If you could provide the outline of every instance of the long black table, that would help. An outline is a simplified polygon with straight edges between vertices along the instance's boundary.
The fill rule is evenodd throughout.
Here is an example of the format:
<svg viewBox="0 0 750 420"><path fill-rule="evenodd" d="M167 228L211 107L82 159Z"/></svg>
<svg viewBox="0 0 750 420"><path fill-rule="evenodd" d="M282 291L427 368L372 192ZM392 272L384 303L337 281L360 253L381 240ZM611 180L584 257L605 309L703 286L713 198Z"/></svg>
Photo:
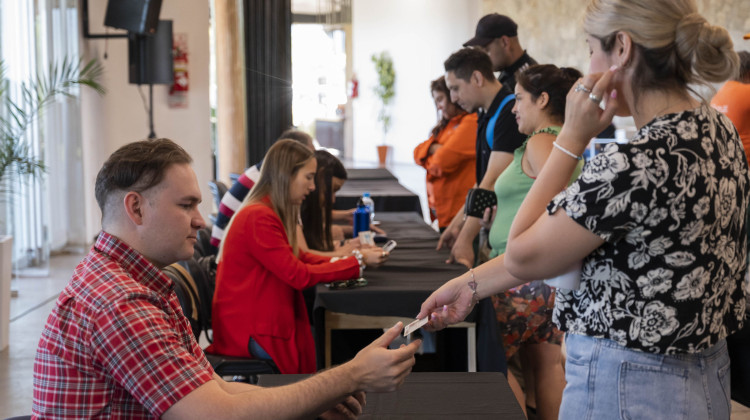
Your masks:
<svg viewBox="0 0 750 420"><path fill-rule="evenodd" d="M520 420L525 418L504 376L500 373L480 373L434 372L426 373L414 372L407 377L402 387L391 393L367 393L366 405L360 418L365 420L374 419L495 419ZM305 378L309 375L260 375L258 385L266 387L282 386L293 383Z"/></svg>
<svg viewBox="0 0 750 420"><path fill-rule="evenodd" d="M369 283L365 287L341 290L332 290L324 285L317 285L317 297L315 306L338 312L363 315L414 317L419 311L422 302L435 290L447 281L466 272L465 266L455 264L449 265L444 262L449 256L449 251L445 249L438 251L434 250L440 235L427 225L422 218L414 213L398 212L394 213L384 212L376 215L388 237L397 241L398 245L385 264L376 269L366 269L363 276Z"/></svg>
<svg viewBox="0 0 750 420"><path fill-rule="evenodd" d="M391 173L388 169L380 167L381 168L347 168L347 172L348 180L398 180L396 176Z"/></svg>
<svg viewBox="0 0 750 420"><path fill-rule="evenodd" d="M398 245L384 265L376 269L365 269L364 278L369 282L366 286L352 289L332 290L322 284L316 286L316 298L314 308L314 318L318 367L326 366L326 313L337 313L362 316L415 318L420 309L421 305L429 295L447 281L466 272L465 266L444 264L450 253L446 249L435 251L439 234L427 225L421 217L412 212L392 213L385 212L377 215L389 237L397 241ZM504 354L496 333L493 308L486 298L465 321L476 324L477 338L476 360L478 371L505 371L504 356L497 355ZM371 328L376 327L364 325L360 328Z"/></svg>
<svg viewBox="0 0 750 420"><path fill-rule="evenodd" d="M377 220L379 213L388 212L405 212L412 211L421 216L422 212L421 202L419 196L399 183L395 176L385 169L368 169L356 170L352 169L348 172L353 174L336 194L335 209L344 210L355 208L359 199L364 192L369 192L373 201Z"/></svg>

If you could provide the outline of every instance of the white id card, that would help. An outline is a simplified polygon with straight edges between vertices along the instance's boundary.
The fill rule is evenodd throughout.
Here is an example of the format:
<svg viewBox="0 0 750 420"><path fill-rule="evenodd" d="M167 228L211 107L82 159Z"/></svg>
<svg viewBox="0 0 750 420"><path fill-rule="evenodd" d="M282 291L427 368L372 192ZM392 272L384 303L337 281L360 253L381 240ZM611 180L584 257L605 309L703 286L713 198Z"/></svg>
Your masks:
<svg viewBox="0 0 750 420"><path fill-rule="evenodd" d="M403 333L404 337L409 335L426 324L427 324L428 320L428 317L424 317L426 318L419 319L412 322L405 327Z"/></svg>

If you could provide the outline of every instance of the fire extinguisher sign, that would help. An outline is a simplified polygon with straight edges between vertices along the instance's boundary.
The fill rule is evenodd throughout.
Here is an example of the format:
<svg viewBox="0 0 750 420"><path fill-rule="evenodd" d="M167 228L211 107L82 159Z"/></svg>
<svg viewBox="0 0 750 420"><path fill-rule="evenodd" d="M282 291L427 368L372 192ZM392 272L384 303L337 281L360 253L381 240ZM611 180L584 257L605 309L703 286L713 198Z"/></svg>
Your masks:
<svg viewBox="0 0 750 420"><path fill-rule="evenodd" d="M168 103L170 108L186 108L188 104L189 78L188 69L188 56L187 33L175 33L173 40L173 53L174 79L168 98Z"/></svg>

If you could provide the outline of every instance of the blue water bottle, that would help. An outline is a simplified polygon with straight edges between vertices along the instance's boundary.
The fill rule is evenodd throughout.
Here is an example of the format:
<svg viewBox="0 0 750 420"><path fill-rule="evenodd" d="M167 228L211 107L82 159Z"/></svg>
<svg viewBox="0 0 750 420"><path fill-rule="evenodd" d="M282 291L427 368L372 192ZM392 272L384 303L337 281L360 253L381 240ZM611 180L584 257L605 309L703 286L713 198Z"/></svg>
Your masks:
<svg viewBox="0 0 750 420"><path fill-rule="evenodd" d="M360 198L358 202L357 207L354 213L353 222L353 237L357 239L359 232L370 231L370 213L367 207Z"/></svg>
<svg viewBox="0 0 750 420"><path fill-rule="evenodd" d="M371 197L369 192L364 192L361 199L364 204L368 209L370 213L370 222L371 224L374 220L375 213L374 212L374 202L372 198Z"/></svg>

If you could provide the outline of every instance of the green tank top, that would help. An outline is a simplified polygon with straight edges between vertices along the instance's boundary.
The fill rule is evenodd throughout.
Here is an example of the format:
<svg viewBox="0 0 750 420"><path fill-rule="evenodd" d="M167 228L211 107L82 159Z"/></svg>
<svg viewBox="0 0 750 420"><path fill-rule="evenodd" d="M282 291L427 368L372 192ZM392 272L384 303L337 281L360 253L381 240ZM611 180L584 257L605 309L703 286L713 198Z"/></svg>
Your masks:
<svg viewBox="0 0 750 420"><path fill-rule="evenodd" d="M489 243L492 249L489 257L493 258L505 252L508 237L511 224L534 180L522 171L522 160L529 138L540 133L549 133L557 136L562 128L558 126L552 126L534 132L528 136L522 145L515 150L513 160L497 179L494 186L494 190L497 197L497 212L489 234ZM569 185L579 176L583 164L581 160L572 174Z"/></svg>

